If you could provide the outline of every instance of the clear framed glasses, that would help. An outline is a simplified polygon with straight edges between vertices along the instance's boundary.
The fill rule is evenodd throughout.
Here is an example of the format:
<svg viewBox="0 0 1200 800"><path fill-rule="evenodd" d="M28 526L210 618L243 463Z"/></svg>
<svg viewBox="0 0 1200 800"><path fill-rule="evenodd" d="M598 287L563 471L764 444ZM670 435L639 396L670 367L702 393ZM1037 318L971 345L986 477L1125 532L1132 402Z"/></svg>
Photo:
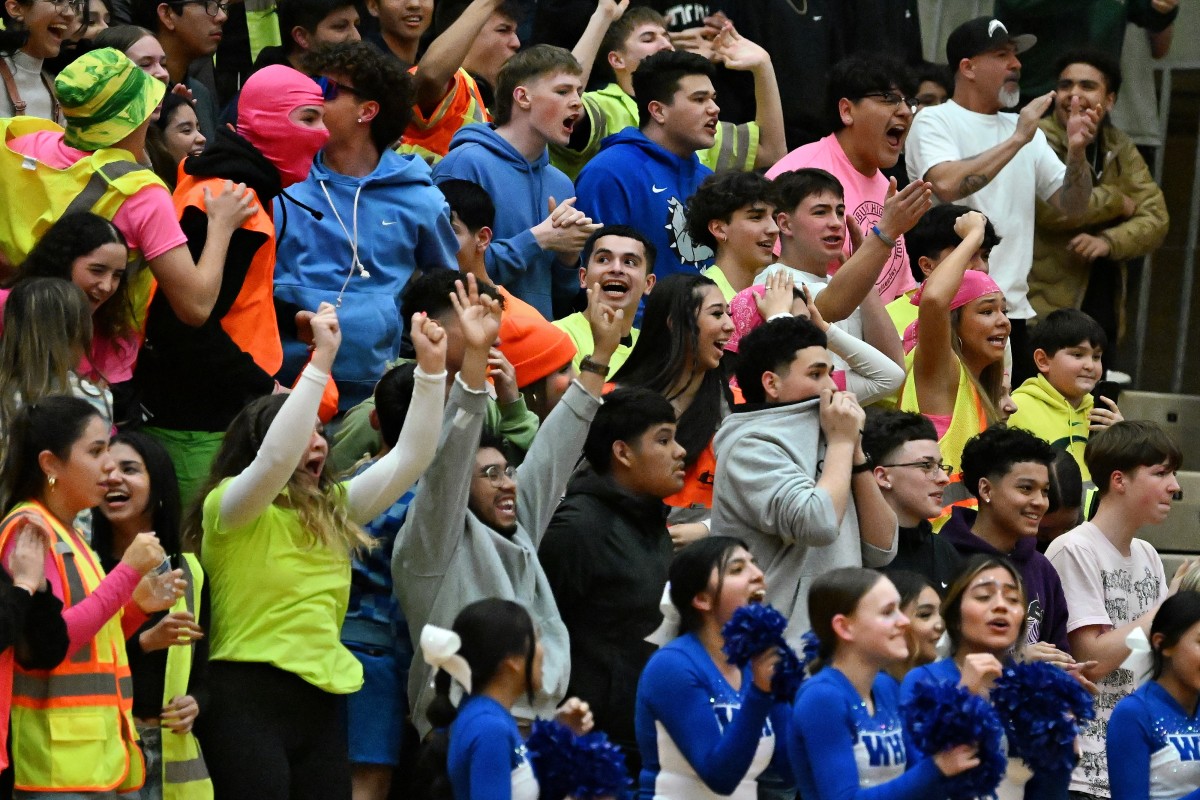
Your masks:
<svg viewBox="0 0 1200 800"><path fill-rule="evenodd" d="M922 470L926 476L931 479L937 478L940 472L949 475L952 471L952 467L941 460L924 459L919 461L901 463L883 464L878 466L889 468L914 468Z"/></svg>
<svg viewBox="0 0 1200 800"><path fill-rule="evenodd" d="M493 487L498 488L503 484L504 477L511 480L515 477L517 469L512 465L507 465L503 467L497 464L494 464L484 468L478 473L480 477L486 478Z"/></svg>
<svg viewBox="0 0 1200 800"><path fill-rule="evenodd" d="M919 101L915 98L911 98L897 92L889 91L879 91L865 93L862 97L870 97L878 99L886 105L895 107L903 104L908 107L911 112L915 112L919 105Z"/></svg>
<svg viewBox="0 0 1200 800"><path fill-rule="evenodd" d="M188 5L199 5L203 6L206 13L211 17L216 17L222 13L227 13L231 3L220 0L180 0L171 4L180 7Z"/></svg>

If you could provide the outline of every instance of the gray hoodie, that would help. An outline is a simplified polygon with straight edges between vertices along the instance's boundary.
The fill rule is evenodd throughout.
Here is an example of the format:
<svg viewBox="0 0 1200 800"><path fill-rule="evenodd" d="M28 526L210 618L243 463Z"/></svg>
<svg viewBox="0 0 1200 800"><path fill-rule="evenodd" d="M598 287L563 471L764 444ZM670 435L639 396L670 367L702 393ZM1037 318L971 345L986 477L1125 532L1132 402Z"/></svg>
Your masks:
<svg viewBox="0 0 1200 800"><path fill-rule="evenodd" d="M569 638L536 551L582 451L589 425L601 403L574 381L543 424L517 474L517 531L509 538L483 523L467 507L488 396L484 391L470 391L457 379L447 402L441 441L435 459L423 476L393 549L392 572L396 594L406 617L414 645L426 623L449 629L458 613L473 601L496 596L524 604L540 632L544 652L543 685L531 709L523 697L513 709L514 715L525 718L553 716L557 704L565 697L570 671ZM409 689L413 721L423 737L431 728L424 713L433 695L431 670L417 649L410 672Z"/></svg>
<svg viewBox="0 0 1200 800"><path fill-rule="evenodd" d="M806 597L813 579L831 569L849 566L879 567L887 564L896 553L895 532L890 550L882 550L861 540L853 495L839 526L829 492L816 486L827 446L819 422L819 398L790 404L739 406L722 423L713 441L717 466L712 514L712 532L744 539L764 571L767 584L767 601L790 619L786 637L796 647L800 636L810 628Z"/></svg>

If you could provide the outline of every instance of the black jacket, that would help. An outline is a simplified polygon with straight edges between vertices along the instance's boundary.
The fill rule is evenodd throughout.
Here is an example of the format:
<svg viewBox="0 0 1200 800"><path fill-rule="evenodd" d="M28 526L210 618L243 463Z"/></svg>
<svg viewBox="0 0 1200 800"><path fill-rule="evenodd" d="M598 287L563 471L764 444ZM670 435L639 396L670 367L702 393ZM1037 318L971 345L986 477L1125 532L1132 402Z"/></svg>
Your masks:
<svg viewBox="0 0 1200 800"><path fill-rule="evenodd" d="M931 524L923 519L915 528L899 528L896 557L881 571L886 573L901 570L914 572L925 577L940 596L944 594L957 575L965 559L947 538L933 532Z"/></svg>
<svg viewBox="0 0 1200 800"><path fill-rule="evenodd" d="M571 672L568 693L590 703L597 728L606 731L612 740L630 751L636 751L634 715L638 678L655 647L643 640L663 622L659 607L673 548L665 525L666 508L659 499L634 496L617 486L613 479L585 471L571 480L565 497L553 516L538 553L571 640Z"/></svg>
<svg viewBox="0 0 1200 800"><path fill-rule="evenodd" d="M265 234L240 227L231 237L218 298L206 323L196 328L179 321L163 293L157 293L147 315L146 337L133 377L143 405L150 414L149 424L168 429L223 432L246 404L273 391L276 379L262 370L230 337L221 324L240 293L255 254L262 246L272 246ZM246 140L225 128L203 153L184 162L185 173L198 177L218 177L244 183L257 194L256 201L269 214L273 199L282 192L278 170ZM207 216L198 207L188 206L179 220L194 261L198 261L207 238ZM278 327L274 314L261 324Z"/></svg>

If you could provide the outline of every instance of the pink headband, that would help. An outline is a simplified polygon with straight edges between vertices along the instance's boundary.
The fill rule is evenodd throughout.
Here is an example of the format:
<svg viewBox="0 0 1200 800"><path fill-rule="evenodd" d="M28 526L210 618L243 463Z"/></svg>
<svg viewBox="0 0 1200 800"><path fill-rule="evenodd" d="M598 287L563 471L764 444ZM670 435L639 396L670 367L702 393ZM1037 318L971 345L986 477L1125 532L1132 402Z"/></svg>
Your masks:
<svg viewBox="0 0 1200 800"><path fill-rule="evenodd" d="M754 285L737 293L730 302L730 314L735 330L726 343L725 350L730 352L737 353L740 339L765 322L758 310L756 299L765 295L766 287L761 285Z"/></svg>
<svg viewBox="0 0 1200 800"><path fill-rule="evenodd" d="M1003 291L987 273L975 270L967 270L964 274L961 284L950 305L951 310L957 309L983 296ZM913 305L919 305L925 284L923 284L912 297L910 301Z"/></svg>

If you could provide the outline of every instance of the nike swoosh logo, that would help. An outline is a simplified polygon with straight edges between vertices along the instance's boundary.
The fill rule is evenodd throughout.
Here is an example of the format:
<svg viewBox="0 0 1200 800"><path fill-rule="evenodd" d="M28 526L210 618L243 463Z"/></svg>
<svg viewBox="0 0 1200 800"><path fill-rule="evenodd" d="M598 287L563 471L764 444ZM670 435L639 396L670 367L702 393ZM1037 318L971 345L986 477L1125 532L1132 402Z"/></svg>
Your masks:
<svg viewBox="0 0 1200 800"><path fill-rule="evenodd" d="M384 226L388 226L397 224L397 221L383 221L382 224Z"/></svg>
<svg viewBox="0 0 1200 800"><path fill-rule="evenodd" d="M667 187L660 188L656 186L652 185L652 192L657 194L666 191Z"/></svg>

